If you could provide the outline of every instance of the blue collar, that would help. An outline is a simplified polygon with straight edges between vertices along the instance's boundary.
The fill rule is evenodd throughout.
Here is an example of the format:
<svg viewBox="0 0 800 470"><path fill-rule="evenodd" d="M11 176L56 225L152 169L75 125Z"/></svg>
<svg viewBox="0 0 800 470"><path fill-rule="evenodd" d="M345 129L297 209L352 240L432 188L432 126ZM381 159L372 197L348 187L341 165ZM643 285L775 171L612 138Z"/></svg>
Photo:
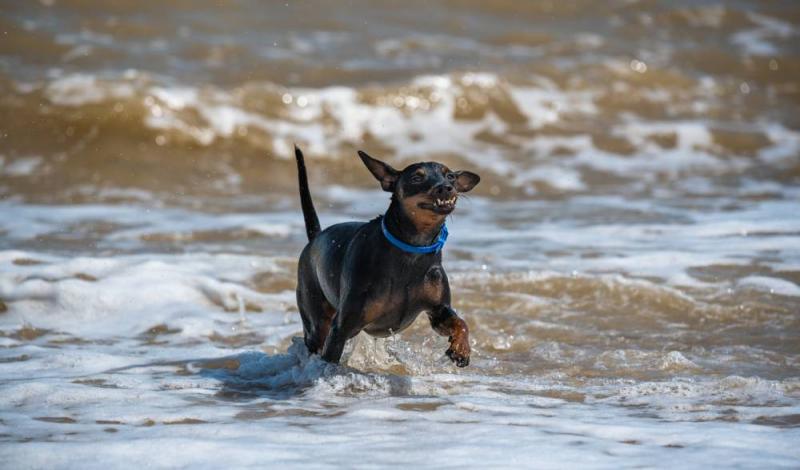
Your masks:
<svg viewBox="0 0 800 470"><path fill-rule="evenodd" d="M437 239L433 244L425 246L416 246L405 243L394 236L390 233L386 226L385 217L381 219L381 226L383 234L392 245L401 250L408 253L419 254L439 253L445 244L448 237L448 232L446 224L443 225Z"/></svg>

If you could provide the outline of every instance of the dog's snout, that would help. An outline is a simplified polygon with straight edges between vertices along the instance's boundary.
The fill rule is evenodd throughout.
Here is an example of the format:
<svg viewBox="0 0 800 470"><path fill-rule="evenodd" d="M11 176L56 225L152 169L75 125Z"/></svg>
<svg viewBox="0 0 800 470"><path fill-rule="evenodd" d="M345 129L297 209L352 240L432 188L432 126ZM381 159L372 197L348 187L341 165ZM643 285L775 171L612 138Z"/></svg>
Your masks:
<svg viewBox="0 0 800 470"><path fill-rule="evenodd" d="M454 195L455 191L454 187L450 184L445 183L440 185L436 186L434 190L433 195L442 199L448 199Z"/></svg>

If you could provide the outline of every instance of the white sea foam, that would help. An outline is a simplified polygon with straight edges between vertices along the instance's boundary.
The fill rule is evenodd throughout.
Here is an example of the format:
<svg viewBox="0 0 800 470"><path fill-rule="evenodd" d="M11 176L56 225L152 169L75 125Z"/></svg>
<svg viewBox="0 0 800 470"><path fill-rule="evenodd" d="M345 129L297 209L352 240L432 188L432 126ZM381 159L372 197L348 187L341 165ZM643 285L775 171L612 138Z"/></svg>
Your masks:
<svg viewBox="0 0 800 470"><path fill-rule="evenodd" d="M43 158L36 156L30 156L28 157L18 158L4 165L4 159L0 159L0 174L17 177L33 175L43 163Z"/></svg>
<svg viewBox="0 0 800 470"><path fill-rule="evenodd" d="M682 217L671 223L625 223L625 212L634 211L673 219L673 213L665 206L656 207L649 202L592 196L573 198L570 206L579 211L603 207L603 213L616 207L619 223L611 215L584 230L570 224L571 214L555 215L549 213L546 205L536 202L526 204L516 201L505 206L493 202L491 217L515 219L514 213L541 214L539 222L525 218L503 228L495 227L490 231L475 231L468 228L483 224L481 201L473 199L471 205L459 210L467 213L452 221L452 238L460 243L467 243L473 251L492 259L494 264L515 269L525 269L531 263L517 251L522 240L537 251L555 251L576 254L547 259L547 267L564 272L623 272L637 276L655 276L675 285L708 286L703 282L686 274L692 268L716 265L747 265L749 257L764 252L775 252L781 261L770 264L778 270L783 263L800 263L800 243L795 235L800 229L800 223L790 215L797 209L795 200L763 201L737 211L695 211L692 220L687 220L685 211L674 212ZM583 250L603 252L603 256L579 257Z"/></svg>
<svg viewBox="0 0 800 470"><path fill-rule="evenodd" d="M360 337L348 346L348 366L331 366L308 354L298 335L301 330L291 291L261 292L251 284L258 275L291 276L278 256L197 252L103 256L67 256L19 250L0 250L0 295L9 310L0 316L3 348L0 352L0 433L33 442L0 447L0 458L12 465L118 468L132 452L144 464L166 467L191 464L200 467L262 465L266 454L273 464L295 465L312 455L317 464L349 465L354 455L375 454L373 463L471 466L477 459L488 466L531 463L556 468L566 460L588 467L612 467L621 462L646 465L682 452L687 465L700 466L721 460L740 465L790 465L800 457L794 445L798 431L748 423L778 423L798 412L796 379L770 380L737 376L702 377L709 360L695 352L672 349L657 351L617 348L595 354L589 349L553 341L536 345L529 358L566 368L582 360L611 375L634 369L668 375L666 380L589 379L579 384L559 371L526 377L502 373L499 360L476 349L471 369L456 372L442 354L447 342L442 337L431 342L400 338L376 340ZM730 236L742 226L727 223L738 216L745 227L790 231L798 229L790 219L759 216L786 209L780 203L763 202L742 213L697 216L693 224L631 226L629 234L612 224L579 231L571 224L525 222L530 230L519 235L571 247L629 244L635 256L646 257L653 228L694 241ZM475 271L473 260L466 271L451 271L453 285L482 285L503 280L540 285L556 278L596 282L614 292L644 292L692 305L693 298L676 288L619 274L565 274L568 263L512 276ZM17 222L39 221L34 229L7 229L19 241L49 233L64 224L90 220L102 214L125 222L131 209L99 205L65 208L5 205ZM474 223L489 201L474 197L463 218L454 220L451 243L456 249L484 245L495 252L494 270L508 254L497 246L512 234L496 228L479 233L459 226ZM168 218L190 232L206 225L207 214L153 207L133 228L109 235L115 244L156 230ZM726 252L709 244L682 260L659 248L663 261L628 259L631 272L676 273L695 263L726 259ZM319 194L343 205L378 192L333 188ZM591 203L631 210L655 209L648 203L599 198ZM580 261L579 268L618 271L613 255ZM219 216L226 227L254 225L262 214ZM250 336L255 346L235 347L219 339ZM571 326L538 321L540 327L563 332ZM271 218L288 220L290 234L303 229L286 215ZM352 212L369 212L371 205L351 208ZM588 200L577 200L572 210L579 210ZM548 299L535 300L540 309L548 305ZM713 354L726 361L723 350ZM703 249L709 258L697 258Z"/></svg>
<svg viewBox="0 0 800 470"><path fill-rule="evenodd" d="M11 124L0 165L0 468L234 467L595 468L670 467L794 468L800 461L800 351L797 346L800 257L797 174L800 134L792 125L791 72L798 29L791 18L753 0L706 6L680 2L623 2L615 8L533 3L431 5L424 18L380 1L360 9L370 20L316 8L297 15L299 5L278 4L275 16L227 5L224 16L190 29L185 2L157 6L163 17L142 27L142 15L90 15L55 0L43 0L3 18L12 51L3 73L7 113L41 117ZM455 307L470 325L471 366L458 370L445 355L449 339L433 334L426 314L400 335L382 339L359 335L345 346L344 365L331 365L306 352L294 292L297 256L307 240L295 190L262 184L256 172L270 172L267 182L291 174L293 143L307 151L321 224L371 219L385 210L390 196L373 186L331 186L352 164L354 146L400 166L415 160L437 160L481 173L484 183L458 202L444 256ZM140 170L160 161L165 170L194 171L144 181ZM201 2L191 2L192 19L215 15ZM12 50L23 46L41 51L36 60ZM726 42L742 60L729 60ZM481 34L464 33L477 24Z"/></svg>
<svg viewBox="0 0 800 470"><path fill-rule="evenodd" d="M620 155L597 147L588 134L561 136L533 132L548 125L561 125L575 118L586 119L598 113L596 89L565 91L546 78L532 77L532 84L512 84L491 73L468 73L457 75L428 75L415 78L400 90L388 89L376 99L365 98L369 91L340 86L320 88L284 88L271 84L247 84L246 92L280 96L282 103L275 108L258 111L242 101L242 90L229 91L210 87L168 86L141 75L115 81L101 80L91 75L68 75L49 82L44 93L53 104L73 106L140 96L147 111L143 124L152 129L177 140L187 140L205 146L227 139L248 139L253 145L268 146L275 158L290 158L293 144L300 143L311 157L336 158L341 154L336 149L348 148L368 135L389 147L398 158L421 158L453 154L466 158L474 168L504 177L508 183L532 191L532 184L544 184L566 193L587 190L583 173L588 170L605 172L631 179L651 181L665 174L671 177L743 172L760 163L748 156L731 154L715 144L710 128L716 123L696 120L648 121L625 116L611 127L611 134L632 143L634 155ZM748 131L764 133L771 142L757 152L760 160L775 166L793 161L800 149L800 133L773 122L757 122L746 125ZM500 100L517 110L524 123L514 123L492 106L493 100ZM458 118L461 106L486 107L477 117ZM676 143L672 148L662 148L652 137L674 134ZM502 135L507 148L485 141L480 135ZM707 86L701 81L697 87L713 96L714 84ZM510 132L523 126L525 134Z"/></svg>
<svg viewBox="0 0 800 470"><path fill-rule="evenodd" d="M485 338L474 346L471 368L456 371L444 355L446 339L411 332L381 341L360 336L347 345L346 366L332 366L305 352L292 288L294 257L305 241L300 212L210 212L169 207L150 193L111 190L102 197L127 204L45 205L9 200L0 205L4 249L0 253L0 391L0 433L15 444L0 447L0 457L11 466L71 466L117 468L133 453L141 463L156 466L261 466L266 458L276 465L314 464L347 467L355 455L374 454L372 463L427 466L528 465L557 468L566 460L585 467L649 466L681 456L686 465L792 466L798 459L796 417L800 412L797 379L747 376L754 368L800 365L796 352L781 354L743 343L710 348L683 347L673 338L719 315L719 310L695 299L695 292L728 297L754 291L790 306L800 289L795 283L763 271L796 271L800 263L795 191L753 179L738 187L733 208L713 199L681 200L666 190L652 199L591 195L556 200L495 201L478 196L463 199L450 223L451 235L444 258L457 298L503 295L511 299L506 314L544 338L534 344L524 331L493 331L497 313L474 300L466 314L474 335ZM500 174L523 169L515 184L543 183L567 191L586 191L582 166L624 174L703 167L714 173L719 156L702 149L714 144L702 123L688 123L676 130L677 148L706 155L694 162L676 152L658 156L646 136L667 131L668 125L621 125L617 130L649 152L650 162L595 151L589 138L536 137L528 150L539 158L559 146L571 146L577 154L565 157L563 165L539 161L530 165L515 158L484 163ZM385 210L389 195L381 191L329 186L314 191L324 223L369 219ZM597 331L599 320L584 316L585 301L612 311L639 301L651 306L632 313L624 321L660 326L659 348L639 348L641 330ZM697 272L722 266L743 272L720 281ZM682 182L699 194L713 194L716 188L699 177ZM175 109L191 105L191 92L161 99ZM242 116L235 111L214 125L228 133ZM402 125L407 118L387 109L384 123ZM539 365L534 374L515 373L521 363ZM530 294L555 284L564 289L544 295ZM489 116L480 125L504 126L501 119ZM791 154L768 154L758 156L783 162ZM340 89L339 104L356 98ZM348 130L354 137L369 122L365 121ZM559 337L576 334L585 339L571 343ZM323 108L310 94L306 108ZM86 249L72 244L76 240L92 240ZM586 376L573 374L576 367L592 371ZM653 312L664 305L678 314ZM607 343L600 347L592 340L600 334ZM44 239L48 250L31 249Z"/></svg>
<svg viewBox="0 0 800 470"><path fill-rule="evenodd" d="M234 282L246 279L247 273L266 272L278 269L270 260L227 255L209 257L171 258L133 257L123 260L79 258L54 265L46 263L15 269L7 256L3 263L0 281L0 297L12 304L6 320L21 326L34 320L37 327L56 330L85 337L101 337L111 328L131 334L144 331L153 326L147 312L160 311L166 316L160 319L179 328L187 328L196 334L212 334L215 330L215 322L225 318L224 313L215 320L208 310L218 305L233 311L238 310L240 300L267 310L285 307L286 299L281 295L257 293Z"/></svg>
<svg viewBox="0 0 800 470"><path fill-rule="evenodd" d="M770 293L787 296L800 297L800 286L792 282L782 279L764 276L747 276L739 281L740 286L751 287L767 291Z"/></svg>
<svg viewBox="0 0 800 470"><path fill-rule="evenodd" d="M688 274L691 269L714 265L746 265L761 253L770 252L779 258L774 261L758 261L779 270L800 264L800 246L795 235L800 229L800 225L791 215L797 207L793 200L769 200L753 203L736 211L697 211L692 221L687 213L655 205L651 202L594 196L573 199L574 214L546 215L560 205L537 202L491 203L491 212L487 212L488 200L477 196L461 202L457 216L451 222L451 243L462 244L477 255L485 257L492 268L529 269L530 261L520 257L519 250L531 245L537 252L560 251L573 254L549 259L547 267L565 272L622 272L637 276L655 276L675 285L709 286ZM159 243L218 245L231 238L245 240L269 239L293 243L303 237L302 218L295 212L210 214L182 209L128 206L92 205L62 207L12 204L1 206L7 217L0 221L0 228L8 239L22 241L45 237L61 237L65 227L74 227L73 234L88 234L89 227L112 220L114 224L94 246L135 250ZM330 201L332 206L323 212L325 225L350 220L368 220L384 211L388 203L387 195L377 190L366 191L332 187L327 191L318 192L317 197ZM617 215L591 224L591 230L576 230L570 217L600 211ZM542 213L541 219L521 219L509 225L479 231L469 230L475 226L488 226L495 217L515 220L520 213ZM650 213L658 222L626 224L629 214ZM32 281L24 287L45 297L51 288ZM95 275L93 269L76 267L72 271ZM587 251L601 250L603 256L581 256ZM282 255L282 248L275 246L268 254ZM468 262L462 265L470 270L474 263ZM462 261L452 260L459 267Z"/></svg>
<svg viewBox="0 0 800 470"><path fill-rule="evenodd" d="M791 24L773 17L751 12L747 12L747 17L758 26L752 29L738 32L732 35L731 42L742 49L749 55L773 56L779 53L779 49L772 43L767 38L777 38L786 39L798 34L796 28Z"/></svg>
<svg viewBox="0 0 800 470"><path fill-rule="evenodd" d="M50 81L45 90L45 94L49 100L56 104L64 106L81 106L87 104L98 103L112 99L130 98L134 95L135 89L131 84L124 82L100 82L95 76L88 74L72 74Z"/></svg>
<svg viewBox="0 0 800 470"><path fill-rule="evenodd" d="M0 227L8 237L18 239L31 239L41 235L57 233L65 227L76 226L87 223L112 220L117 227L108 237L109 241L119 242L128 241L139 243L150 237L179 241L192 239L195 234L210 231L250 231L263 235L278 238L285 238L300 228L301 221L297 214L255 213L241 213L213 214L161 207L157 204L142 207L105 205L53 206L0 204L0 208L8 217L0 222Z"/></svg>

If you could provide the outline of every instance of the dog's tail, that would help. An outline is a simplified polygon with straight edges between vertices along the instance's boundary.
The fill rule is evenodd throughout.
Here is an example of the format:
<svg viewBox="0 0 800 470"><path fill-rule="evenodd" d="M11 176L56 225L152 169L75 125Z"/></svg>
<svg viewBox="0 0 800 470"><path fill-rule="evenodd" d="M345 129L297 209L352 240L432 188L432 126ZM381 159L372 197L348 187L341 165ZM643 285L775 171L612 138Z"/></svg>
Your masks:
<svg viewBox="0 0 800 470"><path fill-rule="evenodd" d="M320 225L311 197L308 185L308 181L303 154L301 150L295 145L295 153L298 171L299 187L300 196L302 209L304 217L306 230L309 241L311 241L317 236L320 231Z"/></svg>

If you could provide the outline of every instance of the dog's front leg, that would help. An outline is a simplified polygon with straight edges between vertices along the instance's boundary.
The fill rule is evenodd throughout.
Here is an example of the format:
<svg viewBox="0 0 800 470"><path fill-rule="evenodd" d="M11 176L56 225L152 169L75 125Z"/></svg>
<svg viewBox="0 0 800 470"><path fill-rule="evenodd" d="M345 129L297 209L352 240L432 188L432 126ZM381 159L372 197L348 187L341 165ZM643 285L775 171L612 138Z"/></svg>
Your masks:
<svg viewBox="0 0 800 470"><path fill-rule="evenodd" d="M448 336L451 345L445 354L459 367L466 367L469 363L470 354L469 335L468 326L449 305L443 304L433 309L429 314L429 318L433 329L439 334L443 336Z"/></svg>
<svg viewBox="0 0 800 470"><path fill-rule="evenodd" d="M330 330L324 344L321 356L323 360L333 363L339 363L347 340L357 334L363 327L362 314L363 302L355 299L345 299L333 320Z"/></svg>

